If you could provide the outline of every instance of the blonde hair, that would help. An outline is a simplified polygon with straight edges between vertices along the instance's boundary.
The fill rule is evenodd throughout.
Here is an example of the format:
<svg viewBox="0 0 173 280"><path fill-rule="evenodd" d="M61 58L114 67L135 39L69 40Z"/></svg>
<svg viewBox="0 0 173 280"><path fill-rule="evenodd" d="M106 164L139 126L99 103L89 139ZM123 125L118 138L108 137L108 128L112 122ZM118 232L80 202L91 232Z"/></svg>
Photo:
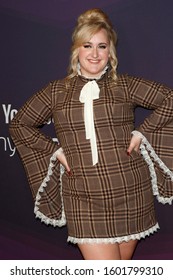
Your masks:
<svg viewBox="0 0 173 280"><path fill-rule="evenodd" d="M101 10L99 9L91 9L81 14L78 18L76 26L72 35L72 42L71 55L70 62L67 79L71 79L72 78L77 74L78 66L78 48L85 42L90 40L92 36L98 32L102 29L105 29L107 33L110 46L109 65L110 63L110 75L115 82L117 78L117 76L116 72L118 63L116 55L116 51L115 47L117 40L117 36L114 30L111 22L107 15Z"/></svg>

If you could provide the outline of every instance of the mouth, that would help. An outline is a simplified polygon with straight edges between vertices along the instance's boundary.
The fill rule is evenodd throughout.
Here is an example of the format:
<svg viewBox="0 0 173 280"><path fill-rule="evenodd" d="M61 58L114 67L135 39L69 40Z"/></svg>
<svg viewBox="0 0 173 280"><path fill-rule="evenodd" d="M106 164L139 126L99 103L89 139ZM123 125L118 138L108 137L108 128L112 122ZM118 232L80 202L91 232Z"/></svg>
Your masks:
<svg viewBox="0 0 173 280"><path fill-rule="evenodd" d="M99 60L97 60L89 59L88 61L93 64L97 64L101 61Z"/></svg>

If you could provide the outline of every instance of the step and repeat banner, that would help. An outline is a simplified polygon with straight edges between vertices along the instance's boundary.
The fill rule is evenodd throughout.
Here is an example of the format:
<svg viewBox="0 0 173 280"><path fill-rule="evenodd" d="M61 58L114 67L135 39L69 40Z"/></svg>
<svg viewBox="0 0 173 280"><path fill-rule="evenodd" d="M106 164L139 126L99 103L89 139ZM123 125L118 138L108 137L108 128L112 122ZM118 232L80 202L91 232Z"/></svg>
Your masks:
<svg viewBox="0 0 173 280"><path fill-rule="evenodd" d="M29 0L12 0L0 0L0 34L1 38L0 49L0 169L0 259L40 259L80 259L81 257L76 247L66 243L67 235L66 227L60 229L45 225L35 218L33 211L33 203L30 191L23 167L15 147L9 135L8 127L11 120L25 101L38 90L45 86L49 81L65 77L69 61L71 42L71 34L78 15L87 9L95 7L103 9L110 17L118 34L118 44L117 49L119 64L118 73L126 73L163 83L173 88L173 18L172 14L173 4L171 0L160 1L148 0L113 0L101 1L93 0L83 1ZM172 206L162 205L156 202L156 211L161 229L156 235L164 239L173 234L173 225L170 221L172 214ZM139 107L136 112L136 123L139 124L150 112ZM54 137L54 130L51 122L42 129ZM150 242L148 237L144 242Z"/></svg>

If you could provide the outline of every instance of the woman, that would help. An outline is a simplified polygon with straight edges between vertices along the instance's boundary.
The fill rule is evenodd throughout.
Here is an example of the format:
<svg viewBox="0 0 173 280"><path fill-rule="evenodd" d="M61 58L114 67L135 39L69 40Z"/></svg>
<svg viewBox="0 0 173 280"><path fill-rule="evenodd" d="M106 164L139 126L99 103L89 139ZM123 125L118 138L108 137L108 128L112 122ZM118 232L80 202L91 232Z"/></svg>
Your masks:
<svg viewBox="0 0 173 280"><path fill-rule="evenodd" d="M35 202L34 212L44 223L59 226L68 225L68 241L77 243L84 259L113 259L131 259L138 240L156 231L159 227L156 220L153 199L153 192L162 203L172 203L172 172L164 164L172 168L172 149L169 144L173 142L171 133L173 118L173 91L159 84L124 75L117 75L117 62L115 46L116 42L116 34L107 15L98 9L91 9L80 15L72 37L73 41L70 66L68 76L62 80L52 82L28 100L15 117L10 126L10 133L24 163ZM134 110L137 105L153 109L153 113L143 122L138 129L134 131ZM49 138L40 132L39 127L52 117L54 120L55 130L59 142L58 145ZM161 155L161 159L157 156L156 152ZM56 177L60 172L60 180Z"/></svg>

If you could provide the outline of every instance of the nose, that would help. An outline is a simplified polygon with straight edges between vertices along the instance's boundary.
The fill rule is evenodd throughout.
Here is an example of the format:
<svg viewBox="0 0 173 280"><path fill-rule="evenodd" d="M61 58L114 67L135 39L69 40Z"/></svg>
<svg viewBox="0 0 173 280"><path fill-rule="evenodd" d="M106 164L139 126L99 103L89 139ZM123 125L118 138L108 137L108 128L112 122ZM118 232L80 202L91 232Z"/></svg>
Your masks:
<svg viewBox="0 0 173 280"><path fill-rule="evenodd" d="M98 51L97 47L93 47L92 51L92 55L94 58L98 57Z"/></svg>

